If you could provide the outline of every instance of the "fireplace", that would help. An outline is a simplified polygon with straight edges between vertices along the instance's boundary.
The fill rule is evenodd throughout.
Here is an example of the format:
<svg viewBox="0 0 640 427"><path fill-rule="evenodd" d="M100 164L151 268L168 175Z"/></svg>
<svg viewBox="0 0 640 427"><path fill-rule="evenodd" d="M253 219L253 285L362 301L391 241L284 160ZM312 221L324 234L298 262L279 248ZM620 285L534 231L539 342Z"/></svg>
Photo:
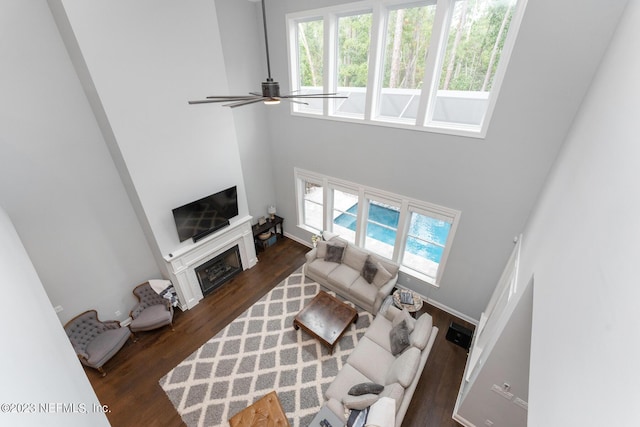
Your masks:
<svg viewBox="0 0 640 427"><path fill-rule="evenodd" d="M167 264L168 276L174 285L177 292L181 310L188 310L194 307L204 296L201 279L195 270L208 264L210 260L224 253L231 248L238 247L240 254L240 260L237 264L242 270L251 268L256 265L257 260L250 216L247 216L231 221L229 226L217 231L194 243L183 242L182 246L164 257ZM208 291L214 290L205 281ZM208 272L205 277L208 281ZM222 279L228 280L231 276Z"/></svg>
<svg viewBox="0 0 640 427"><path fill-rule="evenodd" d="M222 285L243 270L239 249L236 245L194 269L204 297Z"/></svg>

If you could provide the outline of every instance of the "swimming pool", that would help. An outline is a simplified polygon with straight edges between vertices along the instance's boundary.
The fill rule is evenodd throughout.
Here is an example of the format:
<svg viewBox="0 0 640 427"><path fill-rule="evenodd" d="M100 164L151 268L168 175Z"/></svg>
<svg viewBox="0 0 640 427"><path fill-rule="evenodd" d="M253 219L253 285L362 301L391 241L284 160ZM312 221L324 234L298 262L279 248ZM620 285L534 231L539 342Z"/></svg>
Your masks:
<svg viewBox="0 0 640 427"><path fill-rule="evenodd" d="M441 260L446 242L450 229L450 224L444 221L413 213L411 220L406 250L410 253L437 263ZM380 241L391 246L395 245L400 212L394 208L371 202L369 208L369 221L367 225L367 237ZM334 219L334 223L355 232L356 226L356 218L358 207L357 203ZM411 236L421 236L419 239Z"/></svg>

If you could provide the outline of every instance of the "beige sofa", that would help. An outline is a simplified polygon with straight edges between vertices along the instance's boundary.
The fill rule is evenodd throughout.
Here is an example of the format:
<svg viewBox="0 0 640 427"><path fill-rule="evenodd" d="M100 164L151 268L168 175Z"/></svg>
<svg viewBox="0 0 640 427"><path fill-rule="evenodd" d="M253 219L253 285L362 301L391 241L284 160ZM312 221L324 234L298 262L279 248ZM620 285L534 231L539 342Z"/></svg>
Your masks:
<svg viewBox="0 0 640 427"><path fill-rule="evenodd" d="M306 261L303 271L306 276L373 314L378 312L383 301L392 291L398 278L399 265L395 263L356 246L337 236L330 236L329 240L317 242L317 247L306 254ZM334 250L337 246L343 248L342 255L338 257Z"/></svg>
<svg viewBox="0 0 640 427"><path fill-rule="evenodd" d="M347 360L347 361L325 393L327 407L346 423L350 409L363 409L371 405L381 397L388 397L395 400L395 425L400 426L405 415L438 332L438 328L433 326L431 316L425 312L417 319L413 319L406 311L402 311L391 305L384 313L379 313ZM408 347L395 357L392 353L392 346L390 336L392 328L403 321L408 325L410 331ZM373 383L385 386L380 394L365 394L354 396L347 394L355 384Z"/></svg>

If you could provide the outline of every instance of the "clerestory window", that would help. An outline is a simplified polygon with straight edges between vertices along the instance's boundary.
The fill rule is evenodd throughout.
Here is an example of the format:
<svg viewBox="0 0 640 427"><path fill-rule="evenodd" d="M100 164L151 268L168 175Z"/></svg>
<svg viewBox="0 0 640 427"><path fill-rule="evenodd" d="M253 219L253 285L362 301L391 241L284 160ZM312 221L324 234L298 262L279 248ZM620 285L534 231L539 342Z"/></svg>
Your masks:
<svg viewBox="0 0 640 427"><path fill-rule="evenodd" d="M430 131L484 137L525 6L526 0L367 0L359 2L288 14L288 27L291 89L303 93L336 92L348 95L348 99L329 100L317 99L309 100L309 105L291 103L292 114Z"/></svg>

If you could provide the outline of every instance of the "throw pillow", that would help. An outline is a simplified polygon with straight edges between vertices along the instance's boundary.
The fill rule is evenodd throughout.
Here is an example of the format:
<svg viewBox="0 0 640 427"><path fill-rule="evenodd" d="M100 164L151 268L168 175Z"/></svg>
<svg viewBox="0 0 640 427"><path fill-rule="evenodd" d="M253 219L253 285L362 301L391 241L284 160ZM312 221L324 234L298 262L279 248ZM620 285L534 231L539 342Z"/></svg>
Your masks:
<svg viewBox="0 0 640 427"><path fill-rule="evenodd" d="M427 344L431 334L433 326L433 321L431 316L427 313L423 313L416 321L414 331L410 335L410 339L411 345L421 350L425 348Z"/></svg>
<svg viewBox="0 0 640 427"><path fill-rule="evenodd" d="M399 356L395 360L389 368L386 375L385 382L387 384L398 383L405 388L409 386L415 378L420 362L421 351L414 347L411 347L404 352Z"/></svg>
<svg viewBox="0 0 640 427"><path fill-rule="evenodd" d="M410 344L409 336L409 332L406 321L403 321L398 324L392 328L389 334L390 338L390 345L392 354L396 356L404 351Z"/></svg>
<svg viewBox="0 0 640 427"><path fill-rule="evenodd" d="M368 257L365 262L364 266L361 273L363 277L367 282L371 284L373 281L378 269L376 265L371 259L372 258Z"/></svg>
<svg viewBox="0 0 640 427"><path fill-rule="evenodd" d="M361 272L364 267L366 261L368 257L368 253L352 244L347 244L345 250L343 259L342 263L346 265L359 272Z"/></svg>
<svg viewBox="0 0 640 427"><path fill-rule="evenodd" d="M385 284L393 277L385 268L380 262L376 263L377 271L373 279L373 283L377 288L381 288Z"/></svg>
<svg viewBox="0 0 640 427"><path fill-rule="evenodd" d="M336 237L340 235L327 231L323 231L322 234L322 238L326 241L328 241Z"/></svg>
<svg viewBox="0 0 640 427"><path fill-rule="evenodd" d="M405 308L397 313L392 322L392 327L395 326L404 321L406 322L407 328L410 335L413 331L415 326L416 321Z"/></svg>
<svg viewBox="0 0 640 427"><path fill-rule="evenodd" d="M323 241L318 241L317 244L317 258L326 258L327 242Z"/></svg>
<svg viewBox="0 0 640 427"><path fill-rule="evenodd" d="M352 386L348 392L349 395L357 396L365 394L377 394L381 393L384 389L383 385L371 382L367 382L358 384Z"/></svg>
<svg viewBox="0 0 640 427"><path fill-rule="evenodd" d="M344 251L344 247L336 245L328 244L326 251L325 261L332 262L341 263L343 257Z"/></svg>

